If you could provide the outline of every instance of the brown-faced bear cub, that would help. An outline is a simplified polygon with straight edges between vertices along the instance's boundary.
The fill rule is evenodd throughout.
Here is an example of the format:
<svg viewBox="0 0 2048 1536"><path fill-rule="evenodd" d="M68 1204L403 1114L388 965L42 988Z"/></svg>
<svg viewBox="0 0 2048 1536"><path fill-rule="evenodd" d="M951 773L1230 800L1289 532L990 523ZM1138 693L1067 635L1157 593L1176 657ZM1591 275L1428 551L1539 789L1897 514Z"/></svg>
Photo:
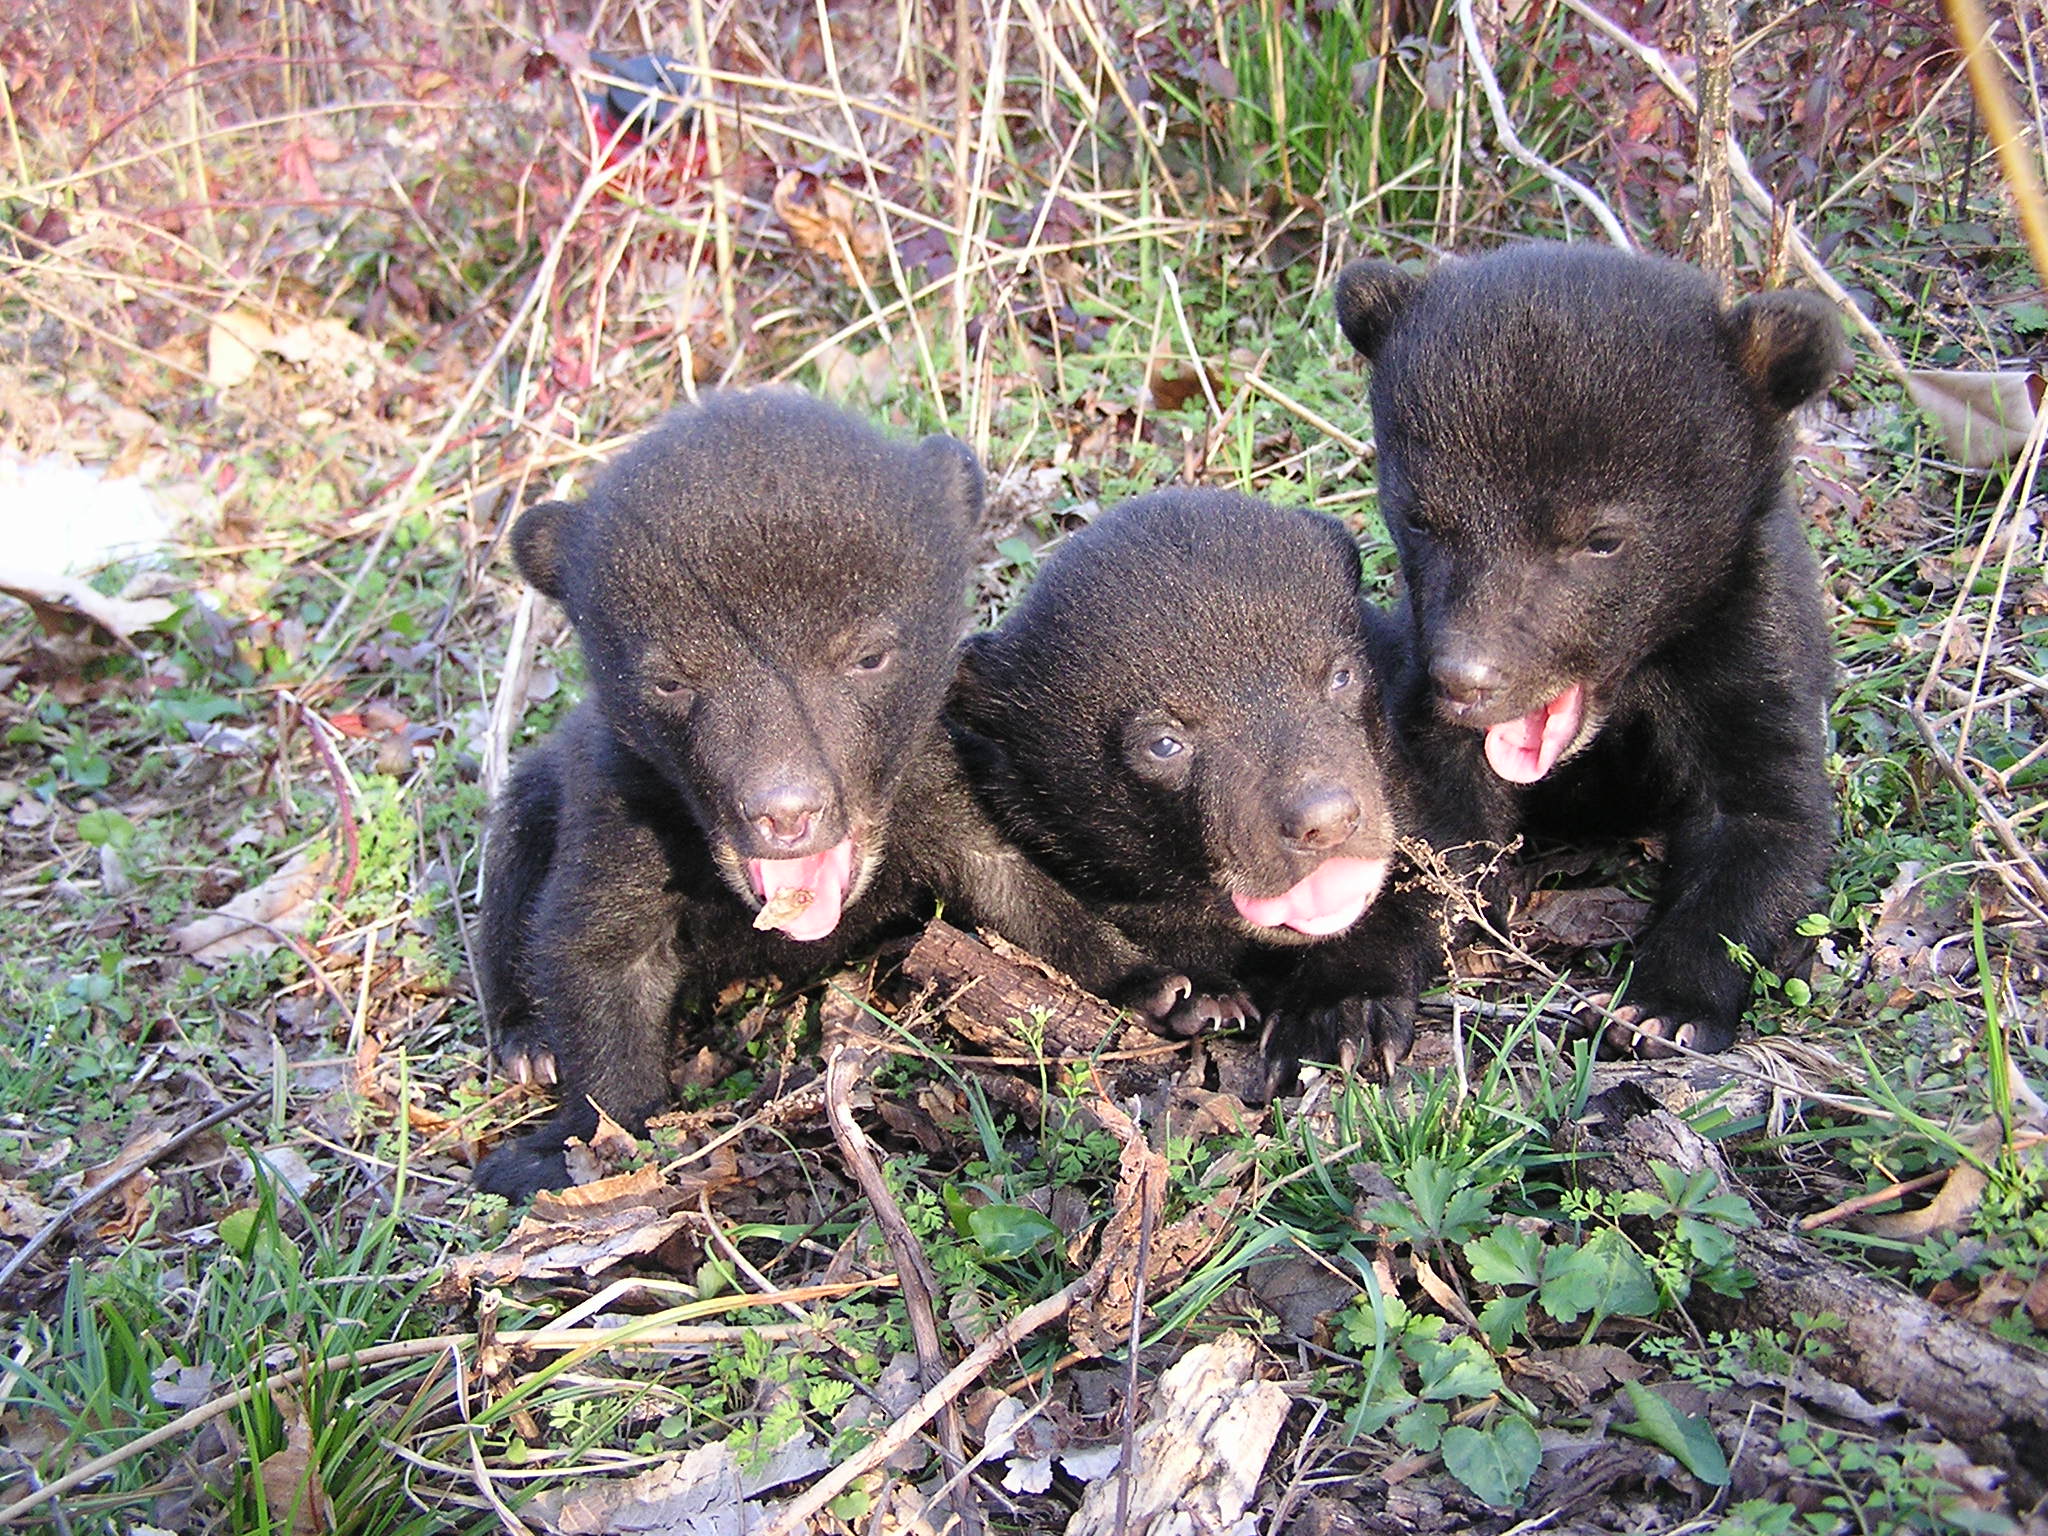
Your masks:
<svg viewBox="0 0 2048 1536"><path fill-rule="evenodd" d="M1639 1053L1658 1054L1667 1040L1710 1051L1731 1044L1751 985L1730 944L1768 964L1812 898L1831 853L1831 796L1822 761L1832 666L1815 562L1786 490L1789 413L1826 389L1845 364L1839 319L1817 295L1771 291L1724 306L1706 277L1678 263L1596 247L1538 244L1443 264L1422 278L1384 261L1356 261L1339 275L1335 302L1344 333L1370 363L1381 511L1401 559L1420 670L1402 714L1444 838L1658 834L1667 859L1654 922L1639 938L1620 1016Z"/></svg>
<svg viewBox="0 0 2048 1536"><path fill-rule="evenodd" d="M591 696L519 764L491 821L481 928L482 991L513 1075L559 1082L560 1106L549 1120L488 1154L474 1174L478 1188L515 1197L565 1182L564 1139L593 1131L599 1107L632 1130L665 1104L671 1024L735 978L816 974L943 897L956 917L989 923L1105 992L1141 957L1129 942L1090 915L993 831L965 782L939 720L960 637L983 479L969 449L945 436L897 444L843 413L789 392L720 393L664 419L600 476L587 500L533 506L514 528L514 555L525 579L563 604L581 640Z"/></svg>
<svg viewBox="0 0 2048 1536"><path fill-rule="evenodd" d="M1382 709L1377 677L1402 637L1360 604L1360 560L1354 540L1336 520L1221 491L1163 490L1117 506L1066 539L998 629L971 638L948 714L964 765L1001 830L1142 947L1183 1000L1166 1023L1187 1030L1249 1008L1265 1019L1270 1085L1283 1084L1301 1056L1329 1059L1354 1046L1389 1066L1412 1044L1417 989L1431 958L1427 910L1389 878L1410 819L1408 780Z"/></svg>

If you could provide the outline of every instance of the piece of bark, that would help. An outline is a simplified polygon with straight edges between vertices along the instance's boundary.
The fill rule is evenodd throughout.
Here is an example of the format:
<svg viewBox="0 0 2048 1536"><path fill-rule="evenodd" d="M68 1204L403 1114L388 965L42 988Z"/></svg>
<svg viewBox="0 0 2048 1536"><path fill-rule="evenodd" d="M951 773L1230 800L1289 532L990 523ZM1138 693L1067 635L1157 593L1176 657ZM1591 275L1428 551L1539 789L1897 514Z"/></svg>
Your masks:
<svg viewBox="0 0 2048 1536"><path fill-rule="evenodd" d="M1092 1483L1067 1528L1067 1536L1107 1536L1122 1530L1133 1536L1193 1536L1197 1533L1249 1534L1257 1529L1256 1516L1247 1513L1290 1402L1280 1385L1259 1379L1257 1346L1245 1335L1231 1334L1189 1351L1162 1376L1152 1415L1138 1431L1121 1524L1118 1493L1125 1469Z"/></svg>
<svg viewBox="0 0 2048 1536"><path fill-rule="evenodd" d="M913 946L903 962L904 974L935 989L948 1022L972 1043L997 1054L1036 1056L1031 1035L1042 1038L1043 1054L1054 1057L1091 1055L1116 1041L1123 1027L1117 1010L1076 986L1062 974L1009 945L1001 951L942 920L933 920Z"/></svg>
<svg viewBox="0 0 2048 1536"><path fill-rule="evenodd" d="M1817 1334L1833 1347L1811 1365L1873 1399L1890 1399L1986 1460L1995 1461L2015 1475L2015 1492L2029 1500L2048 1491L2048 1360L1949 1315L1889 1280L1851 1268L1791 1234L1762 1228L1735 1234L1738 1263L1756 1276L1756 1284L1737 1299L1696 1291L1688 1306L1703 1327L1796 1329L1795 1317L1834 1313L1844 1324ZM1717 1148L1633 1085L1622 1085L1589 1101L1587 1119L1573 1128L1580 1169L1599 1187L1657 1189L1652 1160L1686 1169L1713 1168L1734 1189Z"/></svg>

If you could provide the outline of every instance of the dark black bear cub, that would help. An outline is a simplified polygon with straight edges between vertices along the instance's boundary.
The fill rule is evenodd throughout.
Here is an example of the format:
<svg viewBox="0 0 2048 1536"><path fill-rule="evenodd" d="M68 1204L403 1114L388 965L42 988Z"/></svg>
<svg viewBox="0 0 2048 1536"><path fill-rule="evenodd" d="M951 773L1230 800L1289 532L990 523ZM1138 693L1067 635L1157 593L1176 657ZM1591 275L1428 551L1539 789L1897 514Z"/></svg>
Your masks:
<svg viewBox="0 0 2048 1536"><path fill-rule="evenodd" d="M1411 1045L1416 993L1429 952L1407 893L1393 894L1388 876L1407 822L1407 784L1381 710L1373 643L1400 645L1399 633L1367 632L1356 543L1334 519L1217 491L1167 490L1121 504L1067 539L999 629L971 638L949 714L969 774L1001 829L1145 950L1190 1009L1227 1014L1239 982L1266 1023L1272 1077L1283 1081L1300 1055L1328 1058L1349 1042L1390 1065ZM1203 1021L1183 1012L1167 1022L1192 1029Z"/></svg>
<svg viewBox="0 0 2048 1536"><path fill-rule="evenodd" d="M1723 306L1706 277L1678 263L1595 247L1534 245L1442 265L1423 279L1382 261L1356 261L1338 276L1337 311L1346 336L1370 361L1381 509L1402 562L1423 676L1408 719L1442 811L1472 835L1500 839L1517 830L1662 834L1668 858L1655 921L1639 940L1626 997L1637 1049L1654 1054L1667 1039L1711 1051L1731 1044L1750 986L1729 942L1767 962L1806 907L1830 857L1830 794L1823 767L1824 710L1833 674L1815 563L1785 489L1789 413L1826 389L1845 363L1839 320L1818 296L1775 291Z"/></svg>
<svg viewBox="0 0 2048 1536"><path fill-rule="evenodd" d="M493 818L483 905L483 987L513 1073L560 1081L561 1108L536 1130L495 1150L476 1170L479 1188L517 1196L564 1180L563 1139L595 1128L593 1101L634 1129L664 1103L670 1019L691 997L743 975L810 973L832 963L906 909L915 875L891 851L892 810L911 780L923 815L958 777L937 722L960 632L982 477L970 451L948 437L893 444L854 419L793 393L722 394L666 418L601 475L587 501L538 504L517 523L512 543L523 576L565 606L585 653L591 697L519 765Z"/></svg>

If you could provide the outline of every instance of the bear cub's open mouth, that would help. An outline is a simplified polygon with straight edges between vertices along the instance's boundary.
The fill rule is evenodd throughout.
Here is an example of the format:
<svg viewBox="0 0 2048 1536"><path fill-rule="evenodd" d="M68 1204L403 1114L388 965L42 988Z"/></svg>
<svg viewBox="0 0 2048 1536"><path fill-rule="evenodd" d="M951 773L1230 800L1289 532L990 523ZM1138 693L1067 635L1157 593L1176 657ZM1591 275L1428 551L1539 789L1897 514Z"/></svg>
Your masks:
<svg viewBox="0 0 2048 1536"><path fill-rule="evenodd" d="M812 942L830 936L839 923L849 890L853 887L857 856L855 840L850 836L834 846L805 857L790 859L748 859L744 864L763 904L753 920L755 929L778 929L789 939Z"/></svg>
<svg viewBox="0 0 2048 1536"><path fill-rule="evenodd" d="M1485 736L1485 757L1497 776L1517 784L1535 784L1592 733L1586 730L1585 692L1582 685L1575 683L1520 717L1488 727Z"/></svg>
<svg viewBox="0 0 2048 1536"><path fill-rule="evenodd" d="M1232 892L1232 902L1245 921L1261 928L1288 928L1313 937L1327 937L1347 930L1364 914L1377 896L1387 873L1389 860L1340 856L1329 858L1292 887L1277 896L1260 898Z"/></svg>

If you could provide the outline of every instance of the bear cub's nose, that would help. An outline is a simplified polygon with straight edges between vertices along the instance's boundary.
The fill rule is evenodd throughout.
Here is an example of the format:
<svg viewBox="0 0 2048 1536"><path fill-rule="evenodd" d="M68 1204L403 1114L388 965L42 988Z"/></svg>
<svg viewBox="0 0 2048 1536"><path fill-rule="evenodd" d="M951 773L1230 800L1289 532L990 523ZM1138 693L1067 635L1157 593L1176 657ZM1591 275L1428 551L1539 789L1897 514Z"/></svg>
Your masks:
<svg viewBox="0 0 2048 1536"><path fill-rule="evenodd" d="M1503 677L1499 669L1477 653L1461 648L1447 647L1434 659L1430 671L1438 690L1445 698L1462 707L1475 708L1485 704L1502 685Z"/></svg>
<svg viewBox="0 0 2048 1536"><path fill-rule="evenodd" d="M1318 851L1341 845L1351 837L1359 825L1360 811L1356 798L1342 785L1313 786L1294 800L1282 818L1282 832L1289 843L1305 851Z"/></svg>
<svg viewBox="0 0 2048 1536"><path fill-rule="evenodd" d="M777 849L793 849L805 843L810 836L815 822L824 807L824 796L817 787L795 783L779 783L763 787L747 796L743 810L766 844Z"/></svg>

